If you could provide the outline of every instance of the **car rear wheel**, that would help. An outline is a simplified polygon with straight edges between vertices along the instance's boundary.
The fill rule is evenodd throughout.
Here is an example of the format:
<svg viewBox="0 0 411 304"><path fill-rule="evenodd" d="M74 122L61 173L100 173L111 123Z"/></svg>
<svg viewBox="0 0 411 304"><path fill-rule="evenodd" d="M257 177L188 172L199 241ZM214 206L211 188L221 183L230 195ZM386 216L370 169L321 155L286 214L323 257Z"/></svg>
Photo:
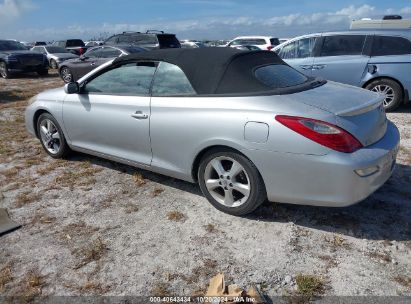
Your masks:
<svg viewBox="0 0 411 304"><path fill-rule="evenodd" d="M57 69L58 67L57 62L53 59L51 59L50 62L50 67L53 69Z"/></svg>
<svg viewBox="0 0 411 304"><path fill-rule="evenodd" d="M56 158L63 158L68 154L70 150L67 144L63 133L58 123L52 115L48 113L45 113L40 115L37 122L37 131L39 135L41 143L44 149L51 157Z"/></svg>
<svg viewBox="0 0 411 304"><path fill-rule="evenodd" d="M228 150L221 149L211 151L204 156L200 164L198 174L198 178L201 190L205 196L215 208L229 214L238 216L250 213L263 203L266 198L265 186L257 169L253 163L241 154Z"/></svg>
<svg viewBox="0 0 411 304"><path fill-rule="evenodd" d="M64 82L67 83L72 82L73 80L73 78L72 73L68 67L62 67L60 71L60 75Z"/></svg>
<svg viewBox="0 0 411 304"><path fill-rule="evenodd" d="M7 64L4 62L0 62L0 76L5 79L10 78L10 74L8 70Z"/></svg>
<svg viewBox="0 0 411 304"><path fill-rule="evenodd" d="M383 105L386 111L392 111L396 109L400 106L403 101L404 96L403 91L400 85L395 81L390 79L386 79L382 78L384 79L379 79L372 82L366 86L366 89L383 94L385 97L383 103Z"/></svg>

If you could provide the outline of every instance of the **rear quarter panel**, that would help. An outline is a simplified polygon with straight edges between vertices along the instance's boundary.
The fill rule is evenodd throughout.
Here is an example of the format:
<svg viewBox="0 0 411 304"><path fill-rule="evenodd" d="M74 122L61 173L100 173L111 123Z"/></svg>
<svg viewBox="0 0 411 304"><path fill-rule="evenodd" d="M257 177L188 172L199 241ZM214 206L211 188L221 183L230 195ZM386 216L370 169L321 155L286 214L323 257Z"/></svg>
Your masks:
<svg viewBox="0 0 411 304"><path fill-rule="evenodd" d="M366 73L363 81L363 85L373 79L383 77L387 77L392 78L400 82L404 89L411 93L411 55L395 55L391 56L385 56L371 57L369 63L374 65L378 68L374 74Z"/></svg>
<svg viewBox="0 0 411 304"><path fill-rule="evenodd" d="M202 150L212 146L220 145L230 147L241 152L250 158L248 151L253 150L259 150L302 153L321 155L327 152L325 148L318 145L286 128L275 120L275 115L280 114L313 116L317 118L329 121L333 119L332 115L316 108L297 102L292 94L279 96L243 97L151 97L150 134L153 157L152 164L153 169L158 170L163 169L164 173L186 180L191 180L191 172L194 160ZM259 143L244 140L244 129L247 122L261 122L269 125L267 142Z"/></svg>

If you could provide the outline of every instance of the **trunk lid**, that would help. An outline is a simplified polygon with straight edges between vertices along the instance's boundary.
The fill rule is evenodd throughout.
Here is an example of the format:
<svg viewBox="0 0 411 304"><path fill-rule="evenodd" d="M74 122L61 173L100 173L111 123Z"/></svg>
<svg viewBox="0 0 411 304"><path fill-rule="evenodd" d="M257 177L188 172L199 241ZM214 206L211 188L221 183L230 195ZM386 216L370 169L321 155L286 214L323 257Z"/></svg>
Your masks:
<svg viewBox="0 0 411 304"><path fill-rule="evenodd" d="M300 102L323 110L333 114L335 117L335 124L347 131L357 138L364 146L368 146L376 142L382 138L386 132L387 126L387 119L384 109L382 105L383 99L382 95L359 88L339 83L329 82L328 83L314 89L303 92L304 98L299 99Z"/></svg>

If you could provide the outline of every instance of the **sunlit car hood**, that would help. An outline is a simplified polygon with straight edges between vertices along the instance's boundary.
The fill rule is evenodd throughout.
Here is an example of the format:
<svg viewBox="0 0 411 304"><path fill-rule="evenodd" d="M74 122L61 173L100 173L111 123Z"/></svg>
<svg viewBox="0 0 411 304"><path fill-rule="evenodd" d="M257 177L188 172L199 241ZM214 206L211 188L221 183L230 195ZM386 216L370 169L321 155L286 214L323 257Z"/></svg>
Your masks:
<svg viewBox="0 0 411 304"><path fill-rule="evenodd" d="M52 53L50 54L52 57L65 59L78 58L78 56L70 53Z"/></svg>
<svg viewBox="0 0 411 304"><path fill-rule="evenodd" d="M39 100L63 100L65 95L64 87L59 87L61 88L50 89L45 91L38 94L36 99Z"/></svg>

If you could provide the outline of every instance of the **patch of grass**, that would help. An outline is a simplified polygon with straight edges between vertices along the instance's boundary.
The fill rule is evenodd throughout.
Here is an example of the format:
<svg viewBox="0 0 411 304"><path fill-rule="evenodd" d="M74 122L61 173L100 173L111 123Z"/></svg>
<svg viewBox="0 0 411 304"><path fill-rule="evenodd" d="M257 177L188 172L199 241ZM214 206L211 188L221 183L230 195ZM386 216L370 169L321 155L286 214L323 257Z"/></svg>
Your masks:
<svg viewBox="0 0 411 304"><path fill-rule="evenodd" d="M162 297L169 296L170 294L170 286L168 283L162 282L157 282L153 287L151 290L150 294L153 296L158 297Z"/></svg>
<svg viewBox="0 0 411 304"><path fill-rule="evenodd" d="M411 277L407 277L399 276L394 278L394 281L405 287L409 289L411 289Z"/></svg>
<svg viewBox="0 0 411 304"><path fill-rule="evenodd" d="M390 256L386 253L382 253L374 251L373 252L369 252L367 255L371 258L376 259L382 261L386 263L390 263L392 260Z"/></svg>
<svg viewBox="0 0 411 304"><path fill-rule="evenodd" d="M346 239L338 235L333 235L331 238L326 236L324 238L327 243L329 243L330 247L331 247L331 251L335 252L337 249L341 248L350 249L351 247L351 246L347 241Z"/></svg>
<svg viewBox="0 0 411 304"><path fill-rule="evenodd" d="M4 291L5 287L6 284L12 281L13 281L12 269L12 265L11 263L7 263L0 271L0 293L2 293Z"/></svg>
<svg viewBox="0 0 411 304"><path fill-rule="evenodd" d="M55 178L54 182L60 186L64 187L68 187L72 189L76 186L87 186L95 184L96 180L93 176L97 173L102 171L104 168L89 166L91 167L84 168L84 165L81 165L77 168L70 168L66 169L63 173Z"/></svg>
<svg viewBox="0 0 411 304"><path fill-rule="evenodd" d="M56 218L54 217L49 216L43 213L36 213L32 219L31 222L32 225L39 224L52 224L56 222Z"/></svg>
<svg viewBox="0 0 411 304"><path fill-rule="evenodd" d="M148 183L147 182L147 181L142 174L137 172L133 175L133 179L135 183L138 187L140 187Z"/></svg>
<svg viewBox="0 0 411 304"><path fill-rule="evenodd" d="M27 275L23 278L21 286L20 284L18 295L22 298L23 302L32 302L36 299L35 298L41 295L43 287L46 285L45 276L44 276L40 273L38 269L32 269L26 274Z"/></svg>
<svg viewBox="0 0 411 304"><path fill-rule="evenodd" d="M15 178L18 174L19 172L18 168L14 168L16 167L12 168L2 171L1 174L7 178L7 179L11 179Z"/></svg>
<svg viewBox="0 0 411 304"><path fill-rule="evenodd" d="M158 187L154 189L151 194L151 198L152 196L153 198L158 196L165 191L163 190L165 189L159 188Z"/></svg>
<svg viewBox="0 0 411 304"><path fill-rule="evenodd" d="M205 225L205 230L209 233L214 233L218 232L218 230L215 226L215 225L208 223L210 224Z"/></svg>
<svg viewBox="0 0 411 304"><path fill-rule="evenodd" d="M30 158L25 160L25 166L28 167L35 166L39 165L43 163L42 158L38 157L39 158Z"/></svg>
<svg viewBox="0 0 411 304"><path fill-rule="evenodd" d="M333 268L338 266L338 263L332 256L328 255L321 255L317 257L325 262L325 268L327 272L328 272L330 268Z"/></svg>
<svg viewBox="0 0 411 304"><path fill-rule="evenodd" d="M134 205L130 203L126 205L124 209L126 214L127 212L128 214L131 213L137 212L139 210L138 206Z"/></svg>
<svg viewBox="0 0 411 304"><path fill-rule="evenodd" d="M41 197L41 195L27 191L21 193L16 196L15 205L19 208L30 203L32 203L38 201Z"/></svg>
<svg viewBox="0 0 411 304"><path fill-rule="evenodd" d="M298 274L295 279L296 280L297 288L297 293L302 296L311 299L312 297L320 295L324 293L324 282L322 278L314 275L310 275Z"/></svg>
<svg viewBox="0 0 411 304"><path fill-rule="evenodd" d="M60 234L60 238L63 240L68 240L82 238L90 238L93 234L99 230L99 228L97 227L93 227L88 225L83 221L81 221L76 223L72 223L63 227L59 234Z"/></svg>
<svg viewBox="0 0 411 304"><path fill-rule="evenodd" d="M87 281L84 285L77 289L82 293L95 294L96 294L100 295L106 293L110 290L110 287L108 286L104 286L100 283L91 281Z"/></svg>
<svg viewBox="0 0 411 304"><path fill-rule="evenodd" d="M97 238L97 239L91 242L80 248L73 251L74 255L80 259L80 260L74 268L74 269L78 269L88 264L93 261L98 261L101 259L108 249L107 245L100 239L102 238Z"/></svg>
<svg viewBox="0 0 411 304"><path fill-rule="evenodd" d="M169 220L179 222L184 222L186 220L186 216L182 213L178 211L170 211L172 212L168 212L167 217Z"/></svg>

